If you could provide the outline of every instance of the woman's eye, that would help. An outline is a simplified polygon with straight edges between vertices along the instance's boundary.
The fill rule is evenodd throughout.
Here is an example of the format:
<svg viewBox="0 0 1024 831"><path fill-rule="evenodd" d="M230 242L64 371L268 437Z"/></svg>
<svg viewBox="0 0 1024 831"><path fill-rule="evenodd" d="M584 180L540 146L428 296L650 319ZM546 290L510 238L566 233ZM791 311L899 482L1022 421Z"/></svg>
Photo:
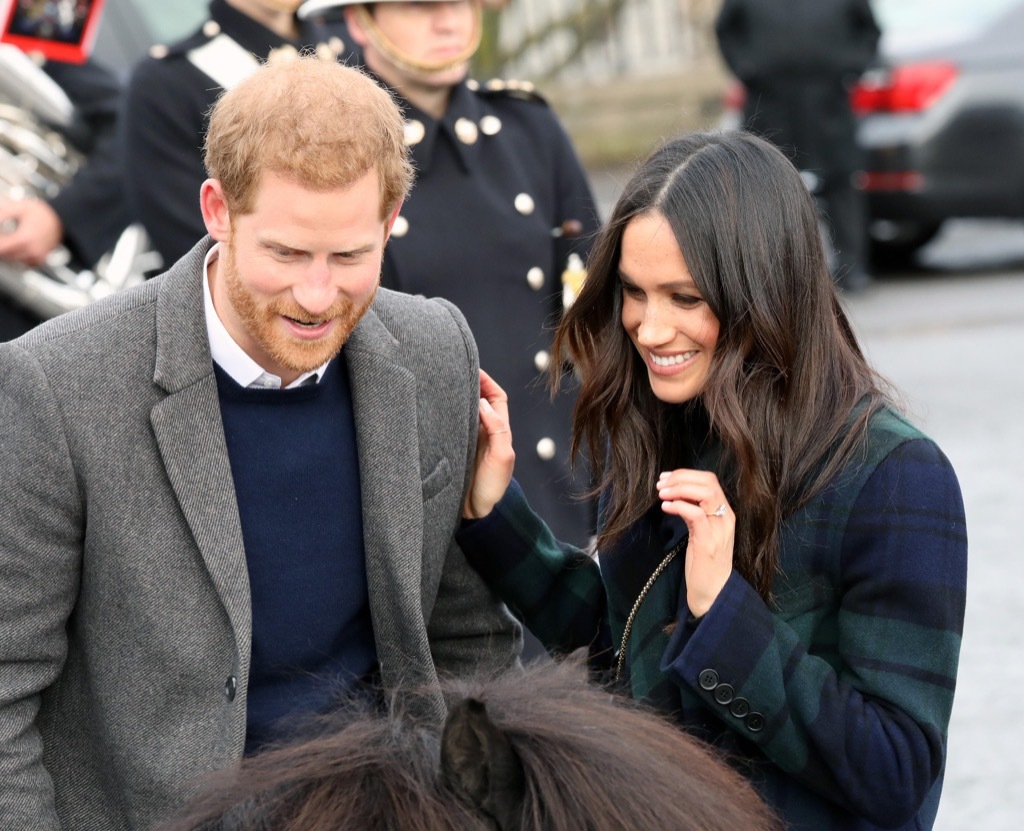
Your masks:
<svg viewBox="0 0 1024 831"><path fill-rule="evenodd" d="M673 295L673 302L685 308L692 308L703 302L702 298L690 295Z"/></svg>

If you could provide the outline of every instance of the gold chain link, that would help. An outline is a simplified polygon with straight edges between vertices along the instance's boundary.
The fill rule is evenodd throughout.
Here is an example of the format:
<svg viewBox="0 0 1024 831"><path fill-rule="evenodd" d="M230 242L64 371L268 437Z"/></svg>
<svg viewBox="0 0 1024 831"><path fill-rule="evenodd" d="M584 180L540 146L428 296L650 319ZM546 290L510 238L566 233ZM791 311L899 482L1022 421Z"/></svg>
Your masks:
<svg viewBox="0 0 1024 831"><path fill-rule="evenodd" d="M637 598L630 612L626 622L619 650L617 664L614 676L614 682L619 680L625 661L627 644L635 617L645 597L657 579L686 543L686 538L667 554L647 581Z"/></svg>

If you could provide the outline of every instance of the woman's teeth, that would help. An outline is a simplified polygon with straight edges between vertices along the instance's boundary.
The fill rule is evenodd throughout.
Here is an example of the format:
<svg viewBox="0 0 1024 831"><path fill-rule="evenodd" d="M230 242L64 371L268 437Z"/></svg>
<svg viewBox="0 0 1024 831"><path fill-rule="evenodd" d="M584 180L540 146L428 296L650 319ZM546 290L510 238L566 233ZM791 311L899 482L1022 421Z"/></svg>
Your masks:
<svg viewBox="0 0 1024 831"><path fill-rule="evenodd" d="M688 360L696 354L694 350L685 353L671 356L658 356L651 353L650 357L652 362L657 366L664 367L669 367L675 365L681 364Z"/></svg>

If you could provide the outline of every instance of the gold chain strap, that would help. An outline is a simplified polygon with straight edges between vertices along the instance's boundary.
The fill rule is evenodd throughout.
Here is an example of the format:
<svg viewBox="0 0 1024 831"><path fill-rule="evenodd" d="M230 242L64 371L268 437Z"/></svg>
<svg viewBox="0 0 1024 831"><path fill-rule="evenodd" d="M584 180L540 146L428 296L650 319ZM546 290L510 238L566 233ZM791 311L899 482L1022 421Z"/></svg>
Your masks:
<svg viewBox="0 0 1024 831"><path fill-rule="evenodd" d="M630 612L626 622L619 650L617 664L614 676L614 681L618 681L621 675L625 660L627 644L630 636L634 620L645 597L657 579L686 543L686 538L666 555L649 578L638 596Z"/></svg>

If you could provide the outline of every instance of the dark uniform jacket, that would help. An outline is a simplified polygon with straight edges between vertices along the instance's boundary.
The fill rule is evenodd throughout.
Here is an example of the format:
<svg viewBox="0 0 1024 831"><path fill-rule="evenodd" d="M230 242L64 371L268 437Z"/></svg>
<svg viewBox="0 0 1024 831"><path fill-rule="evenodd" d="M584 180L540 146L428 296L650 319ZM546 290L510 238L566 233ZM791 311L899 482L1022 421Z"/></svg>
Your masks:
<svg viewBox="0 0 1024 831"><path fill-rule="evenodd" d="M823 177L846 175L860 168L860 157L855 140L856 127L848 96L850 83L869 67L875 57L880 31L867 0L726 0L716 22L717 40L728 67L746 87L745 126L786 150L800 169L817 171Z"/></svg>
<svg viewBox="0 0 1024 831"><path fill-rule="evenodd" d="M495 80L483 84L472 80L456 86L444 117L438 121L402 100L417 178L386 247L383 284L391 288L449 299L464 312L479 345L481 364L507 391L516 448L516 475L533 502L562 537L583 545L592 529L590 505L573 498L587 486L586 474L578 472L571 483L568 456L572 395L564 393L552 404L547 384L552 329L563 309L562 278L570 253L585 254L597 224L595 204L583 168L553 110L524 83ZM565 234L563 223L573 222L579 227Z"/></svg>
<svg viewBox="0 0 1024 831"><path fill-rule="evenodd" d="M896 414L886 409L873 415L864 451L825 489L787 519L780 533L780 570L773 585L774 603L768 604L736 570L709 611L697 622L688 614L684 572L687 539L685 525L655 509L597 562L553 537L513 485L489 517L464 525L457 538L470 562L544 644L561 652L584 646L622 658L622 680L633 696L671 714L691 732L717 745L749 777L792 830L931 829L939 802L965 609L967 542L963 502L955 473L939 447ZM667 563L643 595L645 583L667 559ZM630 612L635 609L629 634L622 644Z"/></svg>
<svg viewBox="0 0 1024 831"><path fill-rule="evenodd" d="M236 82L278 50L292 50L305 47L344 56L347 48L341 24L324 25L310 20L302 27L301 44L287 41L222 0L212 0L209 19L193 35L170 47L157 47L135 68L128 86L123 124L126 183L129 203L135 218L145 226L154 246L168 266L184 254L206 233L199 205L199 191L206 174L201 155L208 113L226 82ZM198 68L205 65L213 75Z"/></svg>

